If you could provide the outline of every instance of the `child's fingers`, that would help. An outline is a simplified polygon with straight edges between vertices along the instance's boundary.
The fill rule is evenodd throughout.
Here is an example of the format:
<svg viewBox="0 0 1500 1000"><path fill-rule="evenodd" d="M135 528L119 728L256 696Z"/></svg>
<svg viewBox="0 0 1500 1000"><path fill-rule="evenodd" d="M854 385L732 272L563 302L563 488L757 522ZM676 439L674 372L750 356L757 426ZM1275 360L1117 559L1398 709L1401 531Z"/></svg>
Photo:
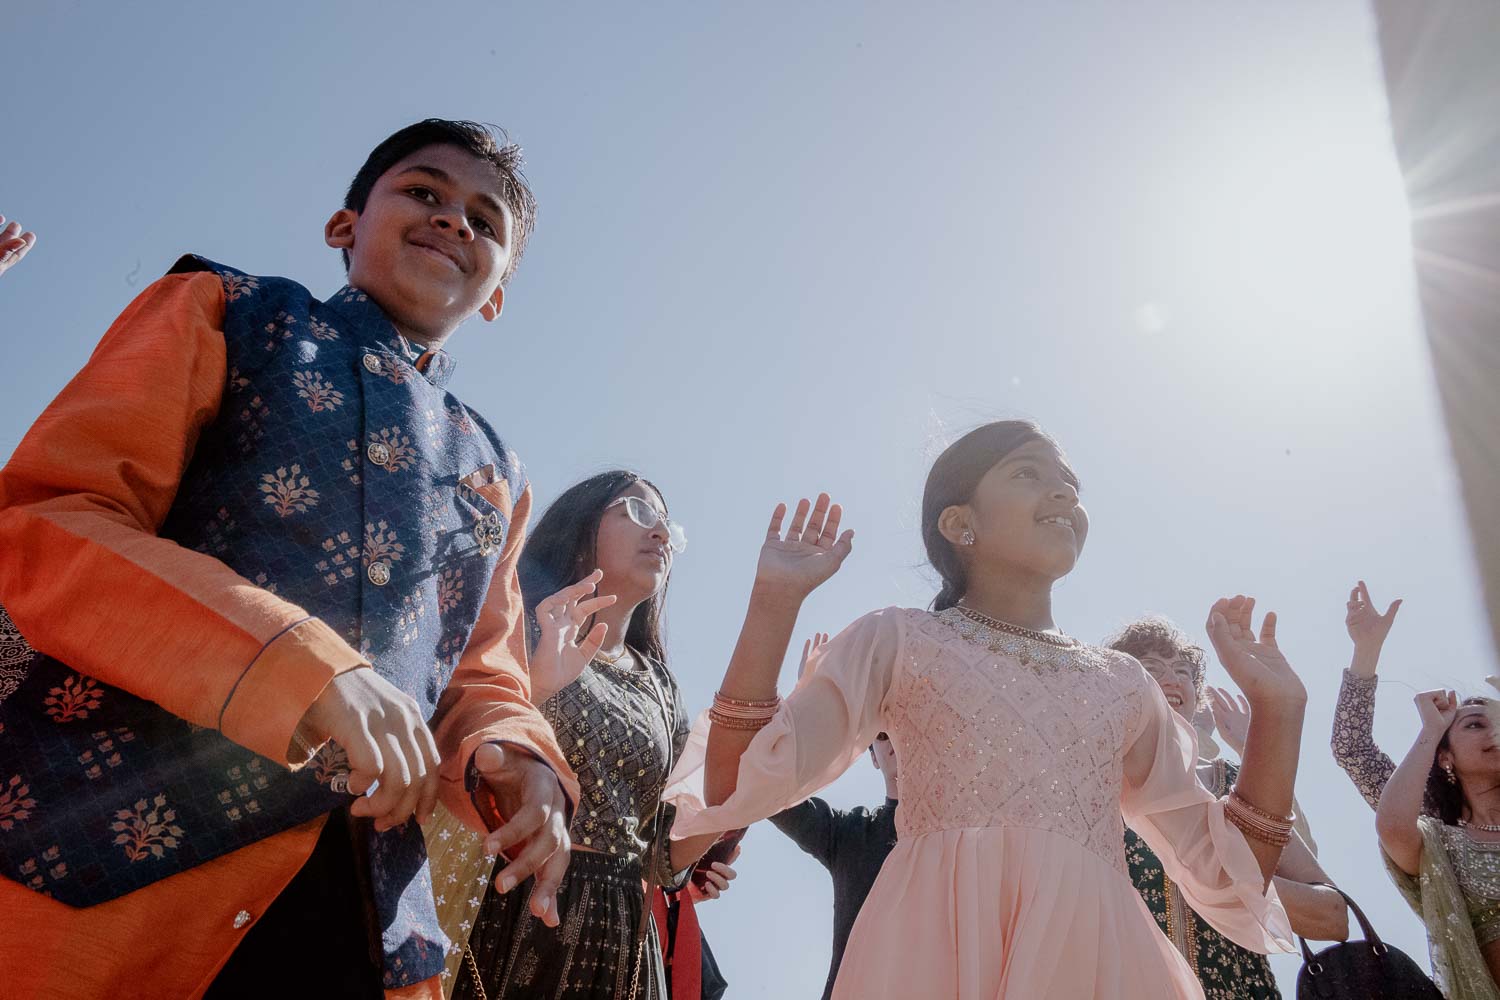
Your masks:
<svg viewBox="0 0 1500 1000"><path fill-rule="evenodd" d="M1260 636L1260 642L1273 647L1277 645L1276 637L1277 617L1275 611L1267 612L1263 621Z"/></svg>
<svg viewBox="0 0 1500 1000"><path fill-rule="evenodd" d="M545 862L537 873L531 900L532 913L551 927L557 927L561 921L556 902L557 891L570 859L569 847L564 836L564 841Z"/></svg>
<svg viewBox="0 0 1500 1000"><path fill-rule="evenodd" d="M830 497L825 493L820 493L813 507L812 514L807 523L806 529L802 534L801 540L807 543L816 544L823 531L823 524L829 513Z"/></svg>
<svg viewBox="0 0 1500 1000"><path fill-rule="evenodd" d="M767 541L779 541L781 537L782 522L787 511L787 505L780 502L773 511L766 535Z"/></svg>
<svg viewBox="0 0 1500 1000"><path fill-rule="evenodd" d="M836 503L831 506L828 512L827 519L818 539L818 544L826 547L834 543L838 536L839 528L843 513L842 506Z"/></svg>
<svg viewBox="0 0 1500 1000"><path fill-rule="evenodd" d="M405 816L401 816L401 808L413 781L413 766L397 734L388 732L377 737L384 766L379 778L379 786L361 803L357 801L350 811L375 818L378 829L384 829L403 821L410 813L414 800L407 806Z"/></svg>
<svg viewBox="0 0 1500 1000"><path fill-rule="evenodd" d="M430 730L424 724L414 736L423 757L427 773L419 796L415 814L419 822L424 824L430 820L439 798L441 782L439 773L441 758Z"/></svg>
<svg viewBox="0 0 1500 1000"><path fill-rule="evenodd" d="M578 648L581 655L591 661L601 650L608 631L608 623L600 622L592 628Z"/></svg>
<svg viewBox="0 0 1500 1000"><path fill-rule="evenodd" d="M575 624L581 625L590 617L599 611L609 607L616 603L618 599L617 595L611 594L577 602L570 615Z"/></svg>
<svg viewBox="0 0 1500 1000"><path fill-rule="evenodd" d="M811 502L805 498L801 498L798 502L793 513L793 517L785 536L787 540L796 540L803 534L803 530L808 514L811 509Z"/></svg>
<svg viewBox="0 0 1500 1000"><path fill-rule="evenodd" d="M583 598L594 592L598 583L602 580L602 571L597 569L581 580L558 591L548 601L557 604L570 604Z"/></svg>

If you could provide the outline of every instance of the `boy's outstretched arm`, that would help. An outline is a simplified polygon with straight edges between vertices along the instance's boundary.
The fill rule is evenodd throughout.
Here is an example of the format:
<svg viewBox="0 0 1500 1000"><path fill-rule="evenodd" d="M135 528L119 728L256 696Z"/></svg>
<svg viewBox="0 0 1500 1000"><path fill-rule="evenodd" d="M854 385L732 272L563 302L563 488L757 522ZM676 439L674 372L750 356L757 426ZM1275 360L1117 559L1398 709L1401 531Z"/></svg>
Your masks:
<svg viewBox="0 0 1500 1000"><path fill-rule="evenodd" d="M217 415L226 381L223 288L216 274L170 275L150 285L116 320L87 363L34 423L0 474L0 599L32 646L91 676L156 702L177 716L212 729L273 760L286 761L299 722L334 677L367 663L326 624L245 579L220 561L157 536L202 431Z"/></svg>

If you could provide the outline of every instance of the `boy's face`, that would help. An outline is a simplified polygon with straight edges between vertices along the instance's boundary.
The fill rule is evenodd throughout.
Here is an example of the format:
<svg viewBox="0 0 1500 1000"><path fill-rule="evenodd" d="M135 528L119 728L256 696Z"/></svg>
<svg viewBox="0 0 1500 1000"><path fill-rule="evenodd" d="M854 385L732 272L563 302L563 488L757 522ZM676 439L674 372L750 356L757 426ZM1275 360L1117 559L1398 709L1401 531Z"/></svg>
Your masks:
<svg viewBox="0 0 1500 1000"><path fill-rule="evenodd" d="M390 315L404 334L435 347L464 320L477 311L490 321L499 315L504 295L500 283L512 253L514 224L511 210L501 197L500 185L493 166L456 147L438 144L418 150L393 166L374 183L363 212L343 208L331 218L324 232L329 245L349 251L348 282L366 293Z"/></svg>

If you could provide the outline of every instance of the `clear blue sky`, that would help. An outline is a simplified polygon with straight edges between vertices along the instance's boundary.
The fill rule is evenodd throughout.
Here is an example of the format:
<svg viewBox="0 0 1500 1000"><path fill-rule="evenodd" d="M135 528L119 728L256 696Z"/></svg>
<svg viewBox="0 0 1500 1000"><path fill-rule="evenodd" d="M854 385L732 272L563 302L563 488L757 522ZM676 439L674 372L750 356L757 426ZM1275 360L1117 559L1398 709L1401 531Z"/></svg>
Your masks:
<svg viewBox="0 0 1500 1000"><path fill-rule="evenodd" d="M1094 525L1081 568L1058 590L1058 623L1092 639L1142 611L1163 612L1197 631L1217 595L1246 591L1281 612L1283 643L1312 693L1299 784L1330 873L1359 897L1385 937L1426 961L1422 933L1378 866L1372 815L1328 756L1329 718L1349 646L1342 623L1346 590L1363 576L1380 600L1407 598L1384 658L1376 735L1399 757L1417 730L1411 694L1440 684L1475 689L1490 666L1477 589L1417 316L1371 16L1362 3L1187 4L845 3L509 5L72 3L12 5L2 17L10 95L0 110L0 211L39 231L35 252L0 282L0 459L80 363L127 300L186 250L331 292L342 273L320 230L368 148L395 128L430 114L503 123L525 147L542 214L499 324L472 324L455 336L456 386L525 457L541 501L603 466L632 465L657 481L693 539L672 580L669 643L689 702L705 706L733 645L766 515L776 501L825 488L847 504L856 554L808 606L802 630L836 630L869 608L930 600L915 521L925 467L947 436L994 416L1034 416L1061 438L1082 478ZM831 893L822 871L769 827L748 837L736 888L702 915L736 997L816 997L827 967ZM861 765L828 792L837 805L878 800L876 772ZM1296 963L1276 963L1289 990Z"/></svg>

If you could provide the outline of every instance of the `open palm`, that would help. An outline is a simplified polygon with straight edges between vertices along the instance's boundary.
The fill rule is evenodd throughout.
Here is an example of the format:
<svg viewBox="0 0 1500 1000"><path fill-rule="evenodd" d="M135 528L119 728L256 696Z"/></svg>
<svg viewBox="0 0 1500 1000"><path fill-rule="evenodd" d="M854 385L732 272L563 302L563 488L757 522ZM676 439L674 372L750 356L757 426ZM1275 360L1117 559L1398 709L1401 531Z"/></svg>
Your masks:
<svg viewBox="0 0 1500 1000"><path fill-rule="evenodd" d="M596 623L586 634L580 635L582 628L595 613L614 604L616 595L592 596L604 574L597 569L587 577L538 603L535 613L541 635L529 660L534 699L538 702L567 686L577 679L602 647L608 628L604 623Z"/></svg>
<svg viewBox="0 0 1500 1000"><path fill-rule="evenodd" d="M782 524L788 508L780 503L773 513L757 565L755 584L757 588L779 593L800 600L833 575L852 550L853 530L838 533L843 512L840 505L831 503L827 494L820 494L814 505L805 498L799 501L791 522L783 537Z"/></svg>
<svg viewBox="0 0 1500 1000"><path fill-rule="evenodd" d="M1253 628L1254 598L1239 596L1217 600L1211 609L1207 630L1218 657L1251 706L1306 702L1306 690L1278 646L1276 636L1277 618L1274 612L1267 612L1258 637Z"/></svg>
<svg viewBox="0 0 1500 1000"><path fill-rule="evenodd" d="M1358 581L1357 586L1351 590L1347 604L1346 628L1351 639L1357 647L1373 646L1378 649L1384 642L1393 624L1402 601L1398 599L1392 602L1384 614L1379 613L1364 581Z"/></svg>

